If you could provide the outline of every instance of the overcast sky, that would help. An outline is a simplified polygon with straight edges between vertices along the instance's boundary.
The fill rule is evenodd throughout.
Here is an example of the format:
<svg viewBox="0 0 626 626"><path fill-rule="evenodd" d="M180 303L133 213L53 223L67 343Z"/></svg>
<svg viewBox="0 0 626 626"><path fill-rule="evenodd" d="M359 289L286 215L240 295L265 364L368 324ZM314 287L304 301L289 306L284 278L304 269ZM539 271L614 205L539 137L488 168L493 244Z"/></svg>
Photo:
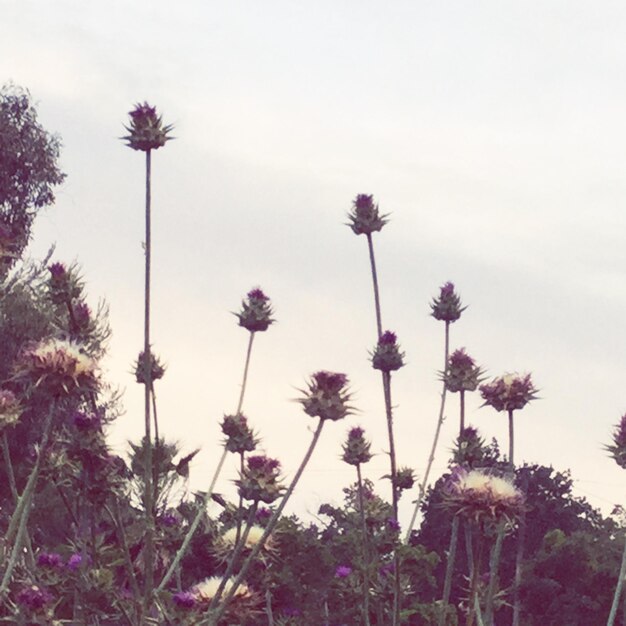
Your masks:
<svg viewBox="0 0 626 626"><path fill-rule="evenodd" d="M119 142L129 109L147 99L175 126L175 139L153 156L154 348L170 366L157 388L162 432L188 449L203 446L192 469L192 488L207 488L221 445L219 419L236 408L247 338L233 316L247 290L258 285L272 298L278 323L255 341L245 412L262 437L266 454L281 458L287 476L294 472L315 424L292 402L309 374L320 369L345 371L350 377L359 415L327 426L291 510L315 513L321 501L341 501L341 489L354 479L353 470L338 459L348 427L362 424L378 452L365 471L375 481L388 470L386 432L380 376L367 361L376 333L366 242L344 225L353 197L372 192L392 221L374 238L380 275L384 326L397 332L409 364L392 378L399 463L423 471L435 428L443 353L443 324L429 317L429 302L444 281L452 280L469 308L452 328L451 348L464 346L491 375L530 371L542 396L516 417L516 459L572 469L577 492L608 513L614 503L626 504L626 477L602 449L626 407L626 80L626 4L615 1L554 0L447 2L345 0L205 2L42 0L0 0L0 76L31 90L43 125L63 137L62 167L68 176L53 206L39 216L30 255L40 258L54 242L57 260L81 263L93 307L101 296L109 303L113 336L105 365L108 380L124 389L125 412L111 433L111 443L121 452L127 439L141 437L143 393L129 372L143 341L143 156ZM506 417L469 398L469 421L506 448ZM457 396L451 397L435 469L443 471L457 425ZM234 461L217 490L233 494ZM403 520L412 507L405 496Z"/></svg>

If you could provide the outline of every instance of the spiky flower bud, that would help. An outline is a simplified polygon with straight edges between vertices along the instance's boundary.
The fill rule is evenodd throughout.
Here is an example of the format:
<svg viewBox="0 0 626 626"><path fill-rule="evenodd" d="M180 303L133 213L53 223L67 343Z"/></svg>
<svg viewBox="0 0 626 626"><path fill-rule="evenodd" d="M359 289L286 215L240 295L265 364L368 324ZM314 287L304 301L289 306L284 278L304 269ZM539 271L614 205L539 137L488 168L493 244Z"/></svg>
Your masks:
<svg viewBox="0 0 626 626"><path fill-rule="evenodd" d="M125 130L130 133L122 138L132 149L146 152L164 146L166 142L173 139L167 135L173 129L172 125L163 125L161 116L157 115L156 108L151 106L146 102L136 104L134 109L129 112L130 120L129 126L125 126Z"/></svg>
<svg viewBox="0 0 626 626"><path fill-rule="evenodd" d="M352 408L347 404L351 396L347 389L348 379L345 374L325 371L318 371L311 376L307 390L302 390L304 397L298 400L303 406L305 413L313 417L318 417L323 420L329 420L336 421L344 418L352 412Z"/></svg>
<svg viewBox="0 0 626 626"><path fill-rule="evenodd" d="M356 466L366 463L371 459L372 455L370 451L371 444L364 437L364 430L358 426L350 429L346 442L343 445L343 454L342 458L345 463Z"/></svg>
<svg viewBox="0 0 626 626"><path fill-rule="evenodd" d="M396 334L390 331L385 331L379 339L375 350L371 353L371 357L373 368L386 372L394 371L400 369L404 364L403 358L405 354L401 352L397 343L397 338Z"/></svg>
<svg viewBox="0 0 626 626"><path fill-rule="evenodd" d="M373 232L380 231L388 221L388 214L380 215L378 204L374 203L373 195L360 194L355 197L351 211L348 213L349 223L346 225L350 226L354 233L358 235L363 234L369 235Z"/></svg>
<svg viewBox="0 0 626 626"><path fill-rule="evenodd" d="M620 423L615 426L612 438L613 444L606 446L606 449L619 466L626 469L626 414L621 417Z"/></svg>
<svg viewBox="0 0 626 626"><path fill-rule="evenodd" d="M466 353L464 347L453 352L449 357L446 371L442 375L447 391L451 392L470 391L475 391L482 379L483 371L475 363L474 359Z"/></svg>
<svg viewBox="0 0 626 626"><path fill-rule="evenodd" d="M23 410L17 398L13 392L7 389L0 389L0 431L6 427L13 425L18 421L22 414Z"/></svg>
<svg viewBox="0 0 626 626"><path fill-rule="evenodd" d="M456 441L455 448L453 452L453 459L455 464L472 468L480 464L484 458L484 440L480 437L476 428L470 427L466 427L459 436Z"/></svg>
<svg viewBox="0 0 626 626"><path fill-rule="evenodd" d="M235 481L239 489L239 493L243 499L250 500L257 502L262 501L269 504L278 498L285 489L280 483L280 463L278 460L269 458L263 455L249 456L247 462L247 466L241 474L239 480Z"/></svg>
<svg viewBox="0 0 626 626"><path fill-rule="evenodd" d="M252 451L256 448L258 441L252 430L248 425L246 416L240 413L236 415L225 415L221 425L222 431L227 437L225 445L228 451L235 453L242 453Z"/></svg>
<svg viewBox="0 0 626 626"><path fill-rule="evenodd" d="M507 479L477 470L468 471L462 468L455 468L443 491L443 500L445 505L453 511L477 523L506 521L510 523L523 512L525 505L525 498L523 493L511 482Z"/></svg>
<svg viewBox="0 0 626 626"><path fill-rule="evenodd" d="M259 288L255 288L248 292L246 298L242 302L242 307L241 311L235 314L239 320L239 325L245 328L251 332L261 332L266 331L271 324L275 321L272 317L273 313L269 297Z"/></svg>
<svg viewBox="0 0 626 626"><path fill-rule="evenodd" d="M436 320L452 323L459 319L462 312L468 307L462 307L460 297L456 294L453 283L447 281L440 289L440 293L439 297L433 299L431 305L431 314Z"/></svg>
<svg viewBox="0 0 626 626"><path fill-rule="evenodd" d="M65 265L59 262L49 265L50 276L48 280L48 296L53 303L58 305L63 304L71 304L72 300L79 297L82 291L82 284L79 277L71 269L67 269Z"/></svg>
<svg viewBox="0 0 626 626"><path fill-rule="evenodd" d="M141 350L134 365L134 374L137 382L141 384L146 384L146 370L147 362L145 352ZM151 352L149 353L150 365L150 378L151 382L161 379L164 375L166 368L158 357Z"/></svg>
<svg viewBox="0 0 626 626"><path fill-rule="evenodd" d="M396 471L395 482L395 487L398 492L404 491L412 488L415 482L415 477L414 473L412 469L408 467L401 467Z"/></svg>
<svg viewBox="0 0 626 626"><path fill-rule="evenodd" d="M79 343L53 338L49 338L36 343L28 344L18 356L15 367L15 381L28 382L37 387L44 387L54 395L69 394L73 388L82 388L86 390L94 390L97 385L96 373L97 367L96 361L83 352L83 348Z"/></svg>
<svg viewBox="0 0 626 626"><path fill-rule="evenodd" d="M489 383L480 386L480 393L485 402L483 406L487 405L491 406L497 411L509 411L522 409L527 403L537 398L537 390L532 383L530 374L521 375L514 373L495 378Z"/></svg>

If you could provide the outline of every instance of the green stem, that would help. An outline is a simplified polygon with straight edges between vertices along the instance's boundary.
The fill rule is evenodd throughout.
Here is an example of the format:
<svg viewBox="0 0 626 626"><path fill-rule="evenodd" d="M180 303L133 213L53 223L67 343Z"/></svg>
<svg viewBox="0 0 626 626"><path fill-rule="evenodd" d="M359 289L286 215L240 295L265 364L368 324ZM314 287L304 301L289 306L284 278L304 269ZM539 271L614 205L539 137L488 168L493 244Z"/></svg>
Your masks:
<svg viewBox="0 0 626 626"><path fill-rule="evenodd" d="M9 559L0 587L0 601L4 598L19 556L22 552L22 543L24 539L32 502L41 466L41 462L47 451L47 445L51 430L55 407L54 401L49 410L44 423L43 432L38 455L24 490L20 497L10 522L6 537L6 546L15 538Z"/></svg>
<svg viewBox="0 0 626 626"><path fill-rule="evenodd" d="M459 516L455 515L452 522L451 534L447 560L446 570L441 611L439 617L439 626L445 626L445 620L451 592L452 576L453 575L457 544L458 538Z"/></svg>
<svg viewBox="0 0 626 626"><path fill-rule="evenodd" d="M370 626L369 607L369 589L370 585L369 578L370 556L369 551L369 540L366 521L363 494L363 485L360 464L356 464L357 478L358 497L361 525L364 560L363 577L363 614L365 626Z"/></svg>
<svg viewBox="0 0 626 626"><path fill-rule="evenodd" d="M626 573L626 536L625 539L621 564L616 587L610 612L607 623L607 626L613 626L616 616L623 584Z"/></svg>
<svg viewBox="0 0 626 626"><path fill-rule="evenodd" d="M367 238L370 262L375 302L375 308L378 338L380 338L382 334L381 310L379 290L373 243L371 233L366 233Z"/></svg>
<svg viewBox="0 0 626 626"><path fill-rule="evenodd" d="M248 344L246 356L240 394L236 414L238 415L241 413L246 387L251 355L252 348L255 332L251 330Z"/></svg>
<svg viewBox="0 0 626 626"><path fill-rule="evenodd" d="M446 385L444 380L442 387L440 405L435 435L422 481L419 487L418 496L415 502L415 507L405 537L405 542L408 542L418 514L420 506L425 494L431 469L434 461L439 438L444 419L444 415L446 395ZM445 324L444 347L444 372L446 371L448 362L449 344L449 330L450 322L446 321Z"/></svg>
<svg viewBox="0 0 626 626"><path fill-rule="evenodd" d="M473 559L474 563L473 573L471 578L470 591L469 610L466 622L466 626L472 626L474 617L480 613L479 604L477 601L477 592L482 564L484 541L483 535L480 528L478 529L476 545L476 554Z"/></svg>
<svg viewBox="0 0 626 626"><path fill-rule="evenodd" d="M459 393L460 395L460 428L459 435L462 436L465 429L465 390L461 389Z"/></svg>
<svg viewBox="0 0 626 626"><path fill-rule="evenodd" d="M198 508L196 515L189 528L186 535L167 572L156 590L157 593L161 592L165 587L177 569L188 548L192 538L206 512L206 508L211 499L216 483L226 458L228 452L225 447L208 490L203 499L202 503Z"/></svg>
<svg viewBox="0 0 626 626"><path fill-rule="evenodd" d="M508 415L509 437L509 462L512 475L514 470L514 431L513 410L509 408Z"/></svg>
<svg viewBox="0 0 626 626"><path fill-rule="evenodd" d="M492 626L494 615L494 598L495 598L499 566L505 531L505 522L501 521L498 526L498 531L495 544L492 551L490 561L490 568L489 583L487 593L485 609L485 619L488 625Z"/></svg>
<svg viewBox="0 0 626 626"><path fill-rule="evenodd" d="M276 525L304 470L310 459L321 434L324 423L324 420L320 419L308 449L287 491L283 497L278 507L274 512L267 525L263 534L243 564L228 593L214 615L210 616L207 623L212 626L216 626L223 615L229 603L236 592L248 571L252 563L259 553Z"/></svg>
<svg viewBox="0 0 626 626"><path fill-rule="evenodd" d="M145 563L144 614L148 610L151 602L154 583L154 545L155 525L153 505L153 468L151 426L151 410L152 364L150 344L150 324L151 250L151 150L146 150L146 191L145 214L145 287L144 310L144 383L145 387L144 404L144 414L145 436L144 473L145 539Z"/></svg>

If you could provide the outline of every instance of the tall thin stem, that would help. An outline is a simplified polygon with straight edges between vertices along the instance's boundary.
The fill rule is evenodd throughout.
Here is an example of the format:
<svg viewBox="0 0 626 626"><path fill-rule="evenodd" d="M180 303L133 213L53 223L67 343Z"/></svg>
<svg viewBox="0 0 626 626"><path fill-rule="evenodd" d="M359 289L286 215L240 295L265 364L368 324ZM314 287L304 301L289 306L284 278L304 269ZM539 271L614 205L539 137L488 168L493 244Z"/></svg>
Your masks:
<svg viewBox="0 0 626 626"><path fill-rule="evenodd" d="M373 244L371 233L366 234L368 245L370 263L373 283L377 329L378 338L380 338L382 334L381 307L380 302L379 289Z"/></svg>
<svg viewBox="0 0 626 626"><path fill-rule="evenodd" d="M151 425L152 362L150 344L150 311L151 303L150 299L151 265L151 151L147 149L146 154L145 250L145 286L144 309L144 384L145 388L144 405L145 436L144 469L144 499L146 527L145 532L145 570L144 605L147 610L151 600L154 583L154 564L153 559L155 526L153 504L153 469Z"/></svg>
<svg viewBox="0 0 626 626"><path fill-rule="evenodd" d="M165 587L177 569L188 548L192 538L206 512L206 508L211 499L218 478L226 458L228 452L225 446L223 452L208 490L204 496L202 504L200 505L183 541L170 566L157 589L157 593L161 592Z"/></svg>
<svg viewBox="0 0 626 626"><path fill-rule="evenodd" d="M242 381L240 395L237 408L236 415L240 414L242 409L246 387L249 368L252 348L255 332L251 331L250 333L247 350Z"/></svg>
<svg viewBox="0 0 626 626"><path fill-rule="evenodd" d="M610 612L607 623L607 626L613 626L617 613L620 597L622 590L624 579L626 575L626 536L625 538L624 547L622 555L622 559L616 587Z"/></svg>
<svg viewBox="0 0 626 626"><path fill-rule="evenodd" d="M514 425L513 410L509 409L508 414L509 440L509 461L511 472L512 474L514 471Z"/></svg>
<svg viewBox="0 0 626 626"><path fill-rule="evenodd" d="M445 620L451 592L452 577L454 569L458 536L459 520L459 516L455 514L452 523L451 535L447 559L445 579L444 584L442 604L438 622L439 626L445 626Z"/></svg>
<svg viewBox="0 0 626 626"><path fill-rule="evenodd" d="M465 429L465 390L461 389L459 393L460 397L460 425L459 436L462 436Z"/></svg>
<svg viewBox="0 0 626 626"><path fill-rule="evenodd" d="M363 485L360 464L356 464L357 476L357 481L358 497L361 525L362 539L364 560L363 575L363 614L365 626L370 626L369 605L369 588L370 584L369 579L370 555L369 548L369 542L364 505L363 490Z"/></svg>
<svg viewBox="0 0 626 626"><path fill-rule="evenodd" d="M276 525L304 470L310 459L321 434L324 423L324 420L320 419L308 449L291 483L277 508L268 522L264 532L259 540L242 566L232 585L214 615L210 616L207 622L210 626L216 626L223 615L230 601L236 592L248 571L252 563L259 553Z"/></svg>
<svg viewBox="0 0 626 626"><path fill-rule="evenodd" d="M415 507L405 537L405 542L408 542L418 514L420 506L424 498L432 466L434 461L439 438L444 418L446 394L446 386L445 381L442 384L441 398L436 430L424 475L419 487L418 496L415 502ZM450 322L445 320L444 351L444 372L446 371L448 362L449 346L449 330Z"/></svg>

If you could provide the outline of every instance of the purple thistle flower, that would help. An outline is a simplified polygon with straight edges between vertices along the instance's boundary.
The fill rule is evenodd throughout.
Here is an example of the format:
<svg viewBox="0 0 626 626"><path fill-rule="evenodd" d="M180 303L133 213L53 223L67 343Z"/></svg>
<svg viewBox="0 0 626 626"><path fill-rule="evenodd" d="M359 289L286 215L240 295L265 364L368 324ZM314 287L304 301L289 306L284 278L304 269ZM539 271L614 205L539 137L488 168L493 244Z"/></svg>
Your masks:
<svg viewBox="0 0 626 626"><path fill-rule="evenodd" d="M52 279L57 281L62 279L66 277L67 272L66 268L64 264L59 262L55 262L48 267L49 272L50 271Z"/></svg>
<svg viewBox="0 0 626 626"><path fill-rule="evenodd" d="M60 554L56 553L51 553L41 552L37 557L37 565L44 568L49 568L53 569L62 567L63 560Z"/></svg>
<svg viewBox="0 0 626 626"><path fill-rule="evenodd" d="M621 418L619 423L615 426L612 438L613 442L612 444L605 447L605 448L620 467L626 469L626 413Z"/></svg>
<svg viewBox="0 0 626 626"><path fill-rule="evenodd" d="M507 374L503 376L495 378L489 383L480 386L480 390L485 405L491 406L497 411L510 411L522 409L529 402L537 398L537 390L532 383L530 374L523 375L513 374Z"/></svg>
<svg viewBox="0 0 626 626"><path fill-rule="evenodd" d="M184 609L191 609L195 608L197 604L197 600L196 595L192 592L186 591L182 591L173 595L172 598L173 603L178 607Z"/></svg>
<svg viewBox="0 0 626 626"><path fill-rule="evenodd" d="M347 389L348 379L344 373L336 373L323 370L313 374L308 384L308 389L303 391L304 397L298 400L303 406L304 410L307 415L325 420L337 421L347 416L351 411L351 407L347 405L350 395Z"/></svg>
<svg viewBox="0 0 626 626"><path fill-rule="evenodd" d="M234 314L238 317L240 326L245 328L251 332L261 332L266 331L275 320L272 318L273 310L271 306L269 297L259 288L255 288L247 293L246 299L242 301L242 307L241 311Z"/></svg>
<svg viewBox="0 0 626 626"><path fill-rule="evenodd" d="M159 516L158 520L159 524L165 527L174 527L178 525L180 521L179 517L173 513L166 513L160 516Z"/></svg>
<svg viewBox="0 0 626 626"><path fill-rule="evenodd" d="M267 301L269 300L269 297L266 295L264 293L260 288L255 288L250 291L247 294L248 299L254 299L258 300Z"/></svg>
<svg viewBox="0 0 626 626"><path fill-rule="evenodd" d="M398 532L399 532L401 528L400 524L397 519L391 517L386 520L387 529L388 527L391 531Z"/></svg>
<svg viewBox="0 0 626 626"><path fill-rule="evenodd" d="M352 210L348 213L349 223L346 225L350 226L354 233L358 235L363 234L369 236L374 232L380 231L387 222L388 215L381 215L379 211L379 206L374 201L373 195L363 194L358 194L352 204Z"/></svg>
<svg viewBox="0 0 626 626"><path fill-rule="evenodd" d="M259 507L255 515L255 519L260 523L267 522L271 518L272 514L272 510L266 507Z"/></svg>
<svg viewBox="0 0 626 626"><path fill-rule="evenodd" d="M379 344L386 345L391 345L396 344L397 338L396 334L391 331L385 331L381 336L379 340Z"/></svg>
<svg viewBox="0 0 626 626"><path fill-rule="evenodd" d="M450 282L446 282L440 289L440 294L438 298L433 299L431 305L431 314L436 320L452 323L459 319L466 307L462 307L460 298L455 292L454 284Z"/></svg>
<svg viewBox="0 0 626 626"><path fill-rule="evenodd" d="M340 565L336 568L335 573L335 577L340 578L345 578L349 576L352 572L352 568L346 565Z"/></svg>
<svg viewBox="0 0 626 626"><path fill-rule="evenodd" d="M143 104L139 103L135 105L134 109L129 112L130 121L130 125L125 127L126 131L130 134L122 138L126 142L128 146L135 150L148 151L162 147L172 138L167 135L173 127L170 125L163 126L161 117L157 114L156 107L149 105L146 101Z"/></svg>
<svg viewBox="0 0 626 626"><path fill-rule="evenodd" d="M397 343L397 338L396 334L390 331L385 331L380 337L375 349L371 354L373 368L386 372L394 371L400 369L404 364L404 353L400 349Z"/></svg>
<svg viewBox="0 0 626 626"><path fill-rule="evenodd" d="M81 567L83 559L82 555L78 553L73 553L67 561L66 566L70 571L76 571Z"/></svg>
<svg viewBox="0 0 626 626"><path fill-rule="evenodd" d="M46 590L36 585L31 585L31 586L24 588L17 594L16 601L22 607L30 611L35 612L44 608L53 601L53 596Z"/></svg>

